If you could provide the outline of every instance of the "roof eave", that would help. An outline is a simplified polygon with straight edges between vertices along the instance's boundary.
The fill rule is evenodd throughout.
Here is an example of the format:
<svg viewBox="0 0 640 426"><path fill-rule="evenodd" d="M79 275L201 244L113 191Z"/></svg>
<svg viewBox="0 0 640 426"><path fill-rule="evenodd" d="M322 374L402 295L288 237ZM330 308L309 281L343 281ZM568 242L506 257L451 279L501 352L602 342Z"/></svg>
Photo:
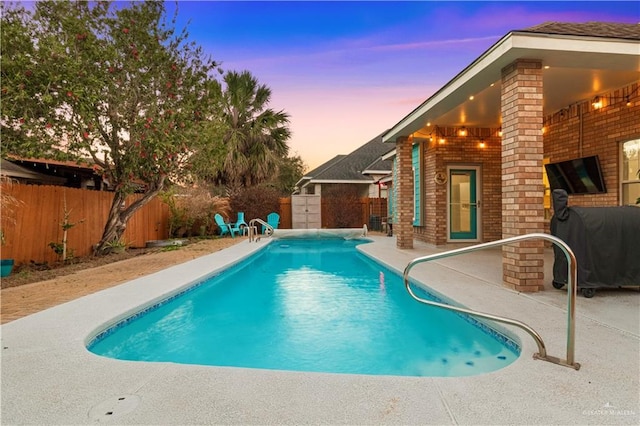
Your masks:
<svg viewBox="0 0 640 426"><path fill-rule="evenodd" d="M484 81L498 81L503 68L519 58L537 59L544 58L548 60L563 61L562 66L575 68L588 67L592 54L606 55L610 58L624 58L624 67L630 64L640 70L640 61L638 57L638 40L632 40L601 37L522 32L515 31L506 35L418 107L385 133L382 138L383 142L394 143L398 137L406 137L424 127L428 121L433 120L468 100L469 95L476 93L486 88Z"/></svg>
<svg viewBox="0 0 640 426"><path fill-rule="evenodd" d="M383 142L395 142L398 137L407 136L422 127L425 123L421 123L416 127L415 123L418 119L461 87L466 82L470 80L482 70L502 56L512 47L511 37L512 33L509 33L501 39L461 72L415 109L394 126L386 133L382 137ZM414 129L408 132L407 128Z"/></svg>
<svg viewBox="0 0 640 426"><path fill-rule="evenodd" d="M313 177L303 176L303 177L299 179L300 180L296 182L295 186L299 186L302 182L313 179L311 178Z"/></svg>
<svg viewBox="0 0 640 426"><path fill-rule="evenodd" d="M391 173L391 170L369 170L369 169L362 171L363 176L364 175L369 175L373 174L384 175Z"/></svg>
<svg viewBox="0 0 640 426"><path fill-rule="evenodd" d="M320 184L370 184L374 182L373 179L360 180L346 179L348 180L332 179L328 179L324 180L318 179L320 180L313 180L309 183Z"/></svg>
<svg viewBox="0 0 640 426"><path fill-rule="evenodd" d="M384 160L388 160L393 159L396 155L396 149L393 149L386 154L381 157L383 161Z"/></svg>

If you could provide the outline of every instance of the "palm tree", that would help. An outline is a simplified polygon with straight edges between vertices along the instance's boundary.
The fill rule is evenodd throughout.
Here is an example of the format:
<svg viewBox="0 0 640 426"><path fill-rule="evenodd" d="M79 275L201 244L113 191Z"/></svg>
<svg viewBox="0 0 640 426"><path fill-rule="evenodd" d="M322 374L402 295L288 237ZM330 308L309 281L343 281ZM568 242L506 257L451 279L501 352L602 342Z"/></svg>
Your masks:
<svg viewBox="0 0 640 426"><path fill-rule="evenodd" d="M223 153L220 164L221 168L216 179L219 183L234 187L254 185L263 182L276 173L278 162L288 154L287 140L292 136L289 127L289 115L283 111L277 112L267 107L271 97L271 90L265 85L261 85L247 70L240 73L229 71L224 76L225 89L222 94L221 132L223 145Z"/></svg>

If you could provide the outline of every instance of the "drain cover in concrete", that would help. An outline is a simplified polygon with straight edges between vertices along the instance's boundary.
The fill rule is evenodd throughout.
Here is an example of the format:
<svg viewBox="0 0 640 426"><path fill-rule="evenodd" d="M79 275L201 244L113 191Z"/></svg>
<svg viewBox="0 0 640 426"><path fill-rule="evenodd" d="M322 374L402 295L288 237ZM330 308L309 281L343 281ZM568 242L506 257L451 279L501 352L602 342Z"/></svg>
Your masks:
<svg viewBox="0 0 640 426"><path fill-rule="evenodd" d="M115 418L131 412L140 404L140 397L135 395L122 395L120 396L114 397L100 403L93 407L89 412L89 418L93 420L107 420Z"/></svg>

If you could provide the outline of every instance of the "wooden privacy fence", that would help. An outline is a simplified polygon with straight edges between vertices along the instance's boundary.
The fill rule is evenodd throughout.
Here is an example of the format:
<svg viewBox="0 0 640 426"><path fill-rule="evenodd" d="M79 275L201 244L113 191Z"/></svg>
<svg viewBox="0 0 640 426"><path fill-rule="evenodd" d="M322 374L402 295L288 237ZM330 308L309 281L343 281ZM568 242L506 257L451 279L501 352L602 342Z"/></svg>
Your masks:
<svg viewBox="0 0 640 426"><path fill-rule="evenodd" d="M14 197L19 201L18 205L2 209L2 230L5 241L1 248L1 258L13 258L16 265L32 262L43 263L52 263L60 260L49 243L62 243L65 210L70 213L68 221L76 225L68 230L67 252L77 257L90 255L93 247L101 238L113 197L113 192L94 191L55 186L46 186L13 184L2 186L2 193ZM322 197L322 228L362 227L364 223L372 230L379 230L386 216L387 200L383 198L362 198L358 200L336 200ZM170 211L168 206L156 197L135 213L129 221L123 239L131 247L144 247L147 241L169 238L169 225ZM292 228L291 198L280 198L280 228L288 229ZM128 205L142 195L133 195L126 200Z"/></svg>
<svg viewBox="0 0 640 426"><path fill-rule="evenodd" d="M387 198L338 199L321 197L321 220L323 228L358 228L366 224L370 230L382 231L382 225L387 215ZM291 198L280 198L280 223L279 227L285 229L291 229L292 225Z"/></svg>
<svg viewBox="0 0 640 426"><path fill-rule="evenodd" d="M110 192L94 191L55 186L42 186L14 184L2 186L2 194L13 195L20 203L11 209L4 208L2 212L2 229L5 241L2 247L2 258L13 258L17 265L31 261L39 263L58 261L58 256L50 246L50 243L62 243L65 208L70 213L68 221L77 224L68 230L67 243L68 250L76 257L92 254L92 246L98 242L102 235L114 194ZM168 238L169 207L157 197L136 212L128 222L123 238L130 247L144 247L147 241ZM127 205L142 196L137 194L127 198Z"/></svg>
<svg viewBox="0 0 640 426"><path fill-rule="evenodd" d="M388 212L387 209L387 198L365 198L362 200L363 208L363 223L367 224L369 230L379 231L383 231L383 223L387 221Z"/></svg>
<svg viewBox="0 0 640 426"><path fill-rule="evenodd" d="M280 209L279 213L280 215L280 220L279 227L283 229L292 229L292 219L291 198L289 197L287 198L280 198Z"/></svg>

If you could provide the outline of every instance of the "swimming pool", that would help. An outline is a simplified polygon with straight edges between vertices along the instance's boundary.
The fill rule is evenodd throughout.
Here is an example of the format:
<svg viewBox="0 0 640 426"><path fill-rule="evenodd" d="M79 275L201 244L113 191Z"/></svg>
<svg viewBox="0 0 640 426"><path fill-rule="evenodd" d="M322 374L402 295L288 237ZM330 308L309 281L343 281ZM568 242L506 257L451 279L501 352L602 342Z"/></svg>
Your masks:
<svg viewBox="0 0 640 426"><path fill-rule="evenodd" d="M512 363L519 356L519 348L513 341L477 322L454 313L428 307L411 299L404 289L401 277L356 251L355 246L364 241L346 240L274 240L258 254L180 295L102 333L88 347L98 355L127 360L165 362L285 370L404 376L466 376L494 371Z"/></svg>

